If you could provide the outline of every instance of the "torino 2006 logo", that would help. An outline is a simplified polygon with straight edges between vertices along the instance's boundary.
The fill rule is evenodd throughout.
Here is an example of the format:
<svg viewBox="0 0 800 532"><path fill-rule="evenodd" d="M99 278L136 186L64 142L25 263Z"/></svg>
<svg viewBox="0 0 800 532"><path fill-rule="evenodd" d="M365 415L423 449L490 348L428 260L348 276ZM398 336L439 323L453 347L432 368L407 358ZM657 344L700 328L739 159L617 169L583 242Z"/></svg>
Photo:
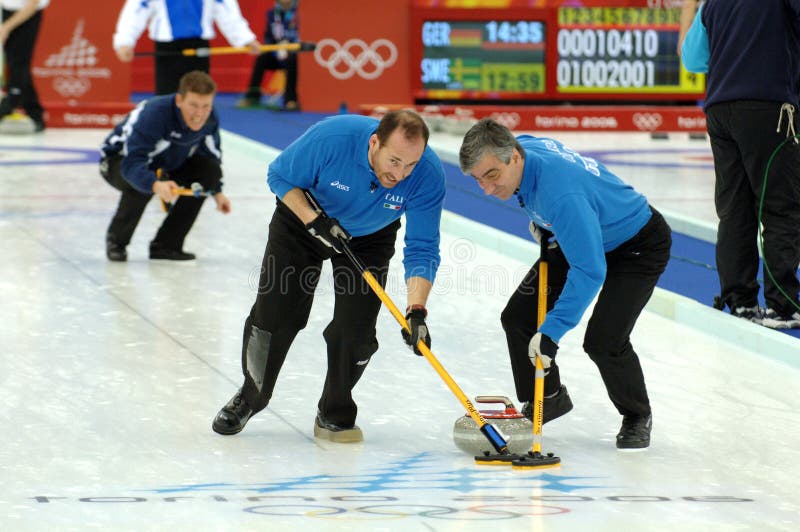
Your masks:
<svg viewBox="0 0 800 532"><path fill-rule="evenodd" d="M348 79L357 74L364 79L371 80L380 77L384 71L396 62L398 55L397 48L393 42L387 39L377 39L368 45L364 40L354 38L347 40L341 45L334 39L326 38L319 41L313 55L317 63L328 70L333 77L341 80Z"/></svg>

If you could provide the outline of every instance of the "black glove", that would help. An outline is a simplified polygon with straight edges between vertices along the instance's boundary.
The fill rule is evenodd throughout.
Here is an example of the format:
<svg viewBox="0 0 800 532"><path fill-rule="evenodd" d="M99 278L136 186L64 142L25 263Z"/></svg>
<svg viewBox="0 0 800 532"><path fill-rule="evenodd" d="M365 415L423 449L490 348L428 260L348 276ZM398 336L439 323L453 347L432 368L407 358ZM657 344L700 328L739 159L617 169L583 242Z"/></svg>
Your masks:
<svg viewBox="0 0 800 532"><path fill-rule="evenodd" d="M305 225L310 234L318 239L327 246L332 248L338 253L343 252L342 242L349 242L352 237L339 223L337 219L327 217L320 215L309 223Z"/></svg>
<svg viewBox="0 0 800 532"><path fill-rule="evenodd" d="M412 305L407 311L405 318L411 331L410 334L405 328L401 329L402 336L405 342L415 354L422 356L422 353L418 350L417 345L418 341L422 340L426 346L430 348L431 344L431 340L425 320L427 315L427 311L423 305Z"/></svg>
<svg viewBox="0 0 800 532"><path fill-rule="evenodd" d="M537 332L532 338L529 344L528 353L531 360L535 368L535 359L536 355L540 356L542 360L543 369L549 368L552 360L556 355L559 346L548 336L539 332Z"/></svg>

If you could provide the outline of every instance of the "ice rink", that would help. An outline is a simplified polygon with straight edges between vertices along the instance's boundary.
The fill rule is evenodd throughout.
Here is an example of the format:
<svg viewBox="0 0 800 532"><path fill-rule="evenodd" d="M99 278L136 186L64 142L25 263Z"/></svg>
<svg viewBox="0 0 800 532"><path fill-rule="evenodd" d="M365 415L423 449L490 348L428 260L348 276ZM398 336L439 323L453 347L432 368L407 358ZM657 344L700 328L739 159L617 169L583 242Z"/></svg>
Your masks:
<svg viewBox="0 0 800 532"><path fill-rule="evenodd" d="M97 173L98 149L106 130L48 130L41 136L0 136L0 346L0 394L3 434L0 450L0 531L69 530L380 530L475 531L682 530L800 530L800 413L798 397L800 342L660 290L634 330L633 343L641 358L654 411L652 446L645 452L621 453L613 445L620 419L607 397L596 369L581 348L585 322L564 337L559 353L561 372L576 408L568 415L544 426L544 450L561 456L562 466L536 472L478 465L453 444L452 428L464 409L426 360L410 354L391 315L382 309L378 326L380 348L355 391L364 443L338 444L314 440L312 427L325 372L323 330L332 316L332 285L323 275L308 326L293 344L269 407L253 418L241 434L224 438L211 431L211 419L242 383L240 358L242 323L253 302L274 199L265 183L266 168L276 150L228 133L223 138L225 183L234 211L225 217L208 201L184 246L199 257L189 264L147 260L147 246L163 216L156 200L150 203L131 244L127 263L109 263L104 255L104 234L119 195ZM534 243L508 236L448 213L443 222L441 269L428 306L433 353L467 395L506 395L516 402L499 315L505 302L539 252ZM649 197L655 206L706 229L715 226L709 144L681 137L655 142L645 134L556 135L578 150L606 150L609 166ZM400 245L386 290L399 306L405 305ZM459 140L437 134L431 144L451 161ZM648 171L630 171L630 160Z"/></svg>

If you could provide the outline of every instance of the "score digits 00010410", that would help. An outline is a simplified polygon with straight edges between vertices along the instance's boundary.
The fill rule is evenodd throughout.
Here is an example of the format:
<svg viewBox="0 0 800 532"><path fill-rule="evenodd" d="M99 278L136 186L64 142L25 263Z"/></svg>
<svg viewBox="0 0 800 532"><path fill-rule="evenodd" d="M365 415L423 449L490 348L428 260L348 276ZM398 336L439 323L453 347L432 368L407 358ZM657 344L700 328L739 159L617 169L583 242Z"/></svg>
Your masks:
<svg viewBox="0 0 800 532"><path fill-rule="evenodd" d="M556 84L559 93L671 93L697 93L703 90L703 79L682 69L676 52L678 35L679 10L620 7L588 8L562 7L558 12Z"/></svg>

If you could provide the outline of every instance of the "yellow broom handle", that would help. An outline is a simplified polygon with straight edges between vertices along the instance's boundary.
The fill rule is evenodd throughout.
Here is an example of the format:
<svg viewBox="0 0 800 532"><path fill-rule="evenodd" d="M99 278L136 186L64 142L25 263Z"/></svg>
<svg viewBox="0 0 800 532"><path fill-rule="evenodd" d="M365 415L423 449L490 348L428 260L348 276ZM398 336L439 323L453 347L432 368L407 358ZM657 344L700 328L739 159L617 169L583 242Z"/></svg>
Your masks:
<svg viewBox="0 0 800 532"><path fill-rule="evenodd" d="M193 56L198 55L198 50L203 50L202 55L224 55L246 53L251 49L247 47L215 47L191 49L186 49L181 52L186 56ZM261 52L265 52L282 50L289 51L295 51L300 50L302 43L265 44L259 47Z"/></svg>
<svg viewBox="0 0 800 532"><path fill-rule="evenodd" d="M454 381L438 361L424 342L421 339L417 344L418 349L433 367L449 388L466 408L469 415L476 423L480 427L487 424L486 421L460 388ZM411 332L408 324L404 316L388 295L372 273L365 269L362 273L363 277L379 298L398 322L406 331Z"/></svg>
<svg viewBox="0 0 800 532"><path fill-rule="evenodd" d="M533 438L532 453L541 453L542 447L542 436L543 412L544 370L541 358L538 354L535 358L535 373L533 411ZM538 293L537 325L537 329L541 326L546 317L547 305L548 275L548 264L545 258L545 248L542 248L542 255L539 264ZM542 247L548 244L543 237Z"/></svg>

